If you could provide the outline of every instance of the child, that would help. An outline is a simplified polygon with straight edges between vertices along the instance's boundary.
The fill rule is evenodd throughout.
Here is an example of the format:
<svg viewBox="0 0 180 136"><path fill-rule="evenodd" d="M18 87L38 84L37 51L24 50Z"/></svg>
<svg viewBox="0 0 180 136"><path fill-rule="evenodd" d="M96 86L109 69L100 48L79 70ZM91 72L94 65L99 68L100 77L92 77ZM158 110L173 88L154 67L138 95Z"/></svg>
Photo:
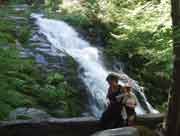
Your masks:
<svg viewBox="0 0 180 136"><path fill-rule="evenodd" d="M131 91L132 91L131 85L130 87L127 83L127 85L123 86L123 93L124 95L122 99L122 104L123 106L122 111L121 113L123 118L125 122L125 125L130 126L134 125L135 120L136 116L135 110L136 104L136 99L134 95L133 95Z"/></svg>

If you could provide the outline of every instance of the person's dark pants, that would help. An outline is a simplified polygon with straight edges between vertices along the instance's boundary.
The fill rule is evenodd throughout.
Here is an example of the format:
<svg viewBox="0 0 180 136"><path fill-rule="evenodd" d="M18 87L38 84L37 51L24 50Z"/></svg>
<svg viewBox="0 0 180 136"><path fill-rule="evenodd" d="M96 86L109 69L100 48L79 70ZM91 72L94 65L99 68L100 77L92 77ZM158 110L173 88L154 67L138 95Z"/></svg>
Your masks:
<svg viewBox="0 0 180 136"><path fill-rule="evenodd" d="M102 115L101 120L100 118L102 128L105 129L110 129L119 127L123 127L124 126L124 122L121 115L121 108L119 104L110 104L107 109L106 109Z"/></svg>
<svg viewBox="0 0 180 136"><path fill-rule="evenodd" d="M132 126L135 125L136 117L135 109L134 108L126 107L126 111L128 116L127 124L128 126ZM133 117L133 119L130 119L128 118Z"/></svg>

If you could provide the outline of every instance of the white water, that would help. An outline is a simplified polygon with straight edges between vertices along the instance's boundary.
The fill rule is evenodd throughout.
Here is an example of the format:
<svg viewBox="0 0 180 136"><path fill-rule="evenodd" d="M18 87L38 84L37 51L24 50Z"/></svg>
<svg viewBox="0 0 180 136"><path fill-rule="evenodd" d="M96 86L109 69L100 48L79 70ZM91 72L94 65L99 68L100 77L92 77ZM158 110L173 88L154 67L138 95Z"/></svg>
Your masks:
<svg viewBox="0 0 180 136"><path fill-rule="evenodd" d="M79 37L77 32L70 26L66 23L62 21L60 21L49 19L44 18L41 16L37 14L33 14L32 17L36 19L36 23L39 28L39 33L45 35L47 39L51 44L54 48L65 52L74 58L82 69L83 69L83 73L80 76L84 82L87 87L90 97L89 102L90 100L90 108L92 112L96 117L100 117L101 114L104 109L104 107L106 100L106 95L108 87L108 86L105 80L109 72L103 65L101 61L98 49L91 46L88 42L84 40ZM140 88L137 83L128 77L127 75L123 74L127 79L132 81L133 87L137 93L138 93L143 97L144 103L149 111L153 113L157 113L147 101L144 95L140 90ZM137 105L136 110L137 114L143 114L147 112L148 111L144 109L138 101L138 107ZM124 82L120 82L121 85Z"/></svg>

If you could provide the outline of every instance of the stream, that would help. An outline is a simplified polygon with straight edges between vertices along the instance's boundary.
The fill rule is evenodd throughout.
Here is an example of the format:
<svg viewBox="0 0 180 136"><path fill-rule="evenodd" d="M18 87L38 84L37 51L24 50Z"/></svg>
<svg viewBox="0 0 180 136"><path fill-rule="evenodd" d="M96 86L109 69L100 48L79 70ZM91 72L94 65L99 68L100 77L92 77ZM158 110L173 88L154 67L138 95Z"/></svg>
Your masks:
<svg viewBox="0 0 180 136"><path fill-rule="evenodd" d="M87 41L83 40L75 30L75 29L63 21L44 18L42 15L32 13L31 17L35 19L35 24L37 25L38 29L38 33L44 35L47 39L51 45L54 50L60 50L60 51L73 57L76 62L78 63L79 67L81 70L80 77L84 83L86 85L89 97L89 107L94 116L99 117L102 113L105 108L107 89L108 89L108 85L106 81L105 80L107 76L111 71L108 70L104 65L101 58L101 51L96 48L91 46ZM126 81L131 81L132 87L133 85L133 91L136 96L138 103L138 104L135 110L137 114L155 113L159 112L153 108L147 100L144 94L141 90L141 86L138 85L137 81L135 81L129 77L124 73L116 73L118 74L124 78L125 80L119 81L121 82L118 83L123 85Z"/></svg>

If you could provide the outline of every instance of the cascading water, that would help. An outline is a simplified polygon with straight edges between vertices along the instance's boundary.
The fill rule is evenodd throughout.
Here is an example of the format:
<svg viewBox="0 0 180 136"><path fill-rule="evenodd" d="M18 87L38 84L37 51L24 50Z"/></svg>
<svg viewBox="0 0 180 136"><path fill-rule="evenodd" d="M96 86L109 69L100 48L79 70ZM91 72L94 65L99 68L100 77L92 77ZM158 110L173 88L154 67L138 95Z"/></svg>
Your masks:
<svg viewBox="0 0 180 136"><path fill-rule="evenodd" d="M104 109L106 100L106 95L108 86L105 80L106 77L110 71L106 70L101 61L98 49L90 46L89 43L79 37L77 32L70 26L64 22L50 19L43 18L41 15L36 14L32 14L32 17L36 19L36 24L39 28L39 33L43 34L55 49L63 51L74 58L82 69L83 69L83 71L80 76L84 82L87 87L88 93L89 94L90 108L92 112L96 117L100 117L101 114ZM133 84L133 89L138 101L138 105L136 109L137 114L144 114L148 112L155 113L157 113L147 101L145 96L144 96L143 92L140 91L140 86L138 86L138 84L123 73L124 77L129 80L131 80L132 86ZM120 82L121 85L124 82Z"/></svg>

